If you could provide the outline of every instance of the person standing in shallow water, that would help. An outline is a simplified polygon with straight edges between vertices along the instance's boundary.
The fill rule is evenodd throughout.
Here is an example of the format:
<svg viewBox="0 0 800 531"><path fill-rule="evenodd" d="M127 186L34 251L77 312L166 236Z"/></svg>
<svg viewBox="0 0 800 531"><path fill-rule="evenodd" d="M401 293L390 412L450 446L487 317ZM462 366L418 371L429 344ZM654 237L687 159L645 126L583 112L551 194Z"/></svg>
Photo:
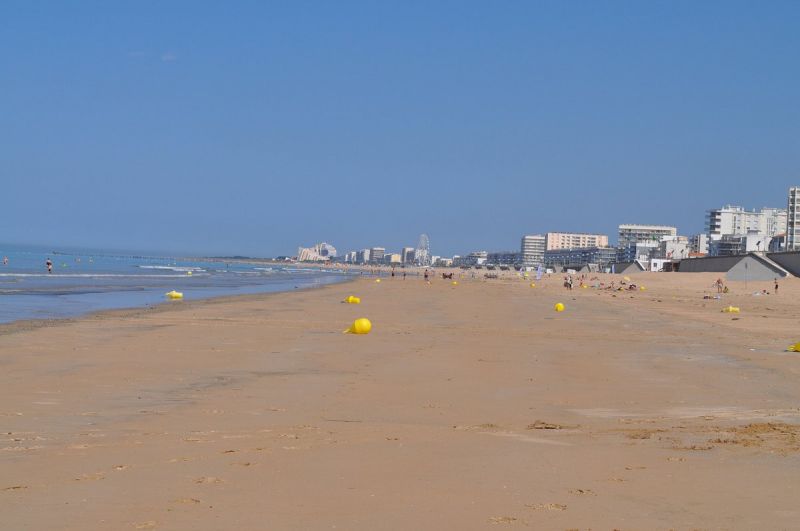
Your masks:
<svg viewBox="0 0 800 531"><path fill-rule="evenodd" d="M48 272L48 273L52 273L52 269L53 265L52 261L48 258L46 261L46 265Z"/></svg>

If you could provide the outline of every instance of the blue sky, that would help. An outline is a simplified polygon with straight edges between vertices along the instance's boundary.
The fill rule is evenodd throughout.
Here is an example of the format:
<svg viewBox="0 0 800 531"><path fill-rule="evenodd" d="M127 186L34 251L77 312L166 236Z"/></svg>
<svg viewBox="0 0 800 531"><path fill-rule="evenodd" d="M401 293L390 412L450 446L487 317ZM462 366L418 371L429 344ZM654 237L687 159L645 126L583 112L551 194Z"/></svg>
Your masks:
<svg viewBox="0 0 800 531"><path fill-rule="evenodd" d="M435 254L518 248L520 235L551 230L601 231L613 235L619 222L676 224L684 234L702 231L704 210L730 202L748 207L785 206L787 188L800 182L800 3L792 1L381 2L105 2L6 1L0 4L0 241L262 256L295 253L297 245L326 240L343 249L382 245L392 249L415 244L419 232L429 233Z"/></svg>

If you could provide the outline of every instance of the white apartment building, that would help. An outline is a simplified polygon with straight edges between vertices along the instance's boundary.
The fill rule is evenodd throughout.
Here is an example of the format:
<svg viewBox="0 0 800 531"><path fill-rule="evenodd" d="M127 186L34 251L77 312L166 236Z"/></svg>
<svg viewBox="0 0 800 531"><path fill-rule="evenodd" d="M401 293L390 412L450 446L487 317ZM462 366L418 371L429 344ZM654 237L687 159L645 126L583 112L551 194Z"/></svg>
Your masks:
<svg viewBox="0 0 800 531"><path fill-rule="evenodd" d="M622 224L618 226L618 247L622 248L632 244L650 242L660 242L663 236L677 236L677 228L672 226L629 224Z"/></svg>
<svg viewBox="0 0 800 531"><path fill-rule="evenodd" d="M554 232L548 232L546 235L546 250L569 249L596 247L608 247L608 236L600 234L578 233Z"/></svg>
<svg viewBox="0 0 800 531"><path fill-rule="evenodd" d="M690 250L691 249L689 239L685 236L664 236L659 244L655 258L668 259L674 260L688 258Z"/></svg>
<svg viewBox="0 0 800 531"><path fill-rule="evenodd" d="M787 210L786 239L786 250L791 251L800 250L800 187L790 187L789 192Z"/></svg>
<svg viewBox="0 0 800 531"><path fill-rule="evenodd" d="M374 247L370 249L370 257L369 261L372 263L383 263L384 259L385 252L385 248L381 247Z"/></svg>
<svg viewBox="0 0 800 531"><path fill-rule="evenodd" d="M706 234L696 234L691 237L690 242L690 251L693 253L708 254L709 250L708 235Z"/></svg>
<svg viewBox="0 0 800 531"><path fill-rule="evenodd" d="M546 237L543 235L524 235L521 240L521 250L523 266L528 267L533 267L544 263L544 258L546 247Z"/></svg>
<svg viewBox="0 0 800 531"><path fill-rule="evenodd" d="M709 210L706 216L706 232L711 240L716 240L725 235L735 235L758 234L770 237L786 231L787 213L786 209L772 208L765 208L749 211L739 206L727 205L721 208Z"/></svg>

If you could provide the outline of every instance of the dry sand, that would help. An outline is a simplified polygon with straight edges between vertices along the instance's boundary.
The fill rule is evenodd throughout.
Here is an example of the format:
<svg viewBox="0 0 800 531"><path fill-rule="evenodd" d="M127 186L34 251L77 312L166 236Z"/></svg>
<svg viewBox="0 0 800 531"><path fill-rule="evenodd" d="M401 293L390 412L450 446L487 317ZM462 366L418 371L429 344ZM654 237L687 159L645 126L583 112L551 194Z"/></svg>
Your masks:
<svg viewBox="0 0 800 531"><path fill-rule="evenodd" d="M736 284L723 301L706 300L714 275L642 274L632 278L648 289L631 293L578 288L567 294L556 275L530 288L527 281L462 279L457 286L437 278L430 286L416 278L355 282L309 291L166 306L150 310L105 313L47 326L20 324L0 327L0 528L9 530L432 529L788 529L800 526L800 354L783 352L787 345L800 340L800 280L783 280L780 295L751 296L771 283ZM369 316L375 328L368 337L341 334L354 317ZM339 303L348 293L362 296L361 306ZM728 303L742 308L738 315L719 312ZM567 304L563 314L552 311L557 301Z"/></svg>

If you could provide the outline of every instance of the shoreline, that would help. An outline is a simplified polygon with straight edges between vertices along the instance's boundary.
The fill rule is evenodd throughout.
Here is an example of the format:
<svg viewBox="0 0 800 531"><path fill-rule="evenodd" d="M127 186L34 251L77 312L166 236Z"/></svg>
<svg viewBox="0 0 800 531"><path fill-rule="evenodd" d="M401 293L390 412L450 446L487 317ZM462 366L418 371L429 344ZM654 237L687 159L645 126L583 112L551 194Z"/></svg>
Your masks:
<svg viewBox="0 0 800 531"><path fill-rule="evenodd" d="M145 314L150 314L177 309L177 305L186 308L209 304L231 302L238 300L246 301L252 299L256 300L280 294L320 289L340 284L346 284L357 280L357 278L346 278L342 280L317 286L296 287L290 290L274 291L268 292L213 296L198 299L182 300L175 301L166 299L156 304L150 305L121 308L114 308L91 311L79 315L53 318L29 319L21 319L9 322L0 323L0 336L39 329L75 323L84 320L98 320L118 318L123 319Z"/></svg>

